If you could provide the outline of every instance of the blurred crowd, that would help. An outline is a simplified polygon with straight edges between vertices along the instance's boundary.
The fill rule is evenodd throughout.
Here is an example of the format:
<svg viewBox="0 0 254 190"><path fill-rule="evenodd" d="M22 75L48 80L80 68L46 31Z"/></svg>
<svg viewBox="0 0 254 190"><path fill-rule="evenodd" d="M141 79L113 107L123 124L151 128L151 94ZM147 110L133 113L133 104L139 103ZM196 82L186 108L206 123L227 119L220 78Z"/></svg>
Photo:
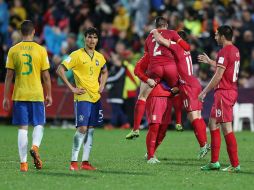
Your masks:
<svg viewBox="0 0 254 190"><path fill-rule="evenodd" d="M36 36L35 40L46 47L49 55L51 67L50 72L54 81L59 85L63 83L56 78L55 71L57 65L73 51L84 46L83 41L83 31L92 25L100 30L100 41L97 49L106 56L108 68L110 72L110 78L107 87L109 94L108 101L112 103L122 103L121 99L131 99L126 105L131 107L134 104L139 82L133 75L133 71L136 61L143 55L144 41L147 35L154 27L153 22L156 16L161 15L169 19L169 29L181 30L183 29L189 33L189 40L195 73L200 80L202 85L206 85L213 74L214 69L208 65L197 63L197 55L204 52L214 59L219 48L214 39L214 33L217 27L223 24L227 24L232 26L234 31L234 43L240 49L241 57L241 65L239 75L239 86L246 88L254 87L254 0L138 0L27 0L0 0L0 82L4 82L5 72L5 61L9 48L21 40L19 29L20 24L23 20L28 19L32 20L36 27ZM69 78L72 78L72 73L67 73Z"/></svg>

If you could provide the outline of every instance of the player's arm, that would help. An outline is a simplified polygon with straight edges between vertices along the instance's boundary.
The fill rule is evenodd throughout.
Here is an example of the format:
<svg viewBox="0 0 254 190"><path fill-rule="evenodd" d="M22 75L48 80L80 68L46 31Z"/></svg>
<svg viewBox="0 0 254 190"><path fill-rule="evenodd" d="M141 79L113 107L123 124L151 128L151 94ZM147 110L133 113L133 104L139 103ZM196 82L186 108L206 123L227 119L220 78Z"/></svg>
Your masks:
<svg viewBox="0 0 254 190"><path fill-rule="evenodd" d="M137 63L134 70L134 74L142 81L146 83L152 88L157 84L154 80L150 78L146 75L146 71L148 67L149 61L149 55L150 54L146 53L144 55Z"/></svg>
<svg viewBox="0 0 254 190"><path fill-rule="evenodd" d="M99 92L102 93L104 89L105 85L107 81L108 75L108 70L106 66L106 64L102 67L100 79L100 83Z"/></svg>
<svg viewBox="0 0 254 190"><path fill-rule="evenodd" d="M48 70L44 70L43 72L42 70L42 75L43 85L46 92L45 104L46 106L47 107L52 105L52 101L51 86L51 82L50 75Z"/></svg>
<svg viewBox="0 0 254 190"><path fill-rule="evenodd" d="M225 67L219 66L218 65L215 73L213 77L209 83L203 90L199 95L199 97L198 97L200 101L203 101L206 96L206 94L212 90L215 86L217 86L221 79L224 73L225 69Z"/></svg>
<svg viewBox="0 0 254 190"><path fill-rule="evenodd" d="M203 54L198 55L198 62L205 63L210 65L216 67L216 61L213 60L208 57L207 54L203 53Z"/></svg>
<svg viewBox="0 0 254 190"><path fill-rule="evenodd" d="M9 111L10 107L10 102L9 97L11 85L14 74L14 70L10 69L7 68L6 78L5 79L4 94L3 104L3 108L5 111Z"/></svg>
<svg viewBox="0 0 254 190"><path fill-rule="evenodd" d="M75 94L76 94L80 95L85 93L85 90L80 88L74 87L72 85L68 80L66 76L65 75L65 71L67 71L67 70L64 65L60 64L58 67L56 72L58 76L62 79L69 89Z"/></svg>

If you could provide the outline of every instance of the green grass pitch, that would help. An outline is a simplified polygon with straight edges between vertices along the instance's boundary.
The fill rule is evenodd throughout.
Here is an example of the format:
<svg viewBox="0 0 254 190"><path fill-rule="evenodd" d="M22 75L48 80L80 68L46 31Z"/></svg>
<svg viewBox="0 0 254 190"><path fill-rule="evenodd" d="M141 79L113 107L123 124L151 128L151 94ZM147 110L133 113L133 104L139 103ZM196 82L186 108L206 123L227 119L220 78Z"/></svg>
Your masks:
<svg viewBox="0 0 254 190"><path fill-rule="evenodd" d="M146 131L142 131L139 139L132 141L125 140L125 135L130 131L124 130L118 130L106 131L102 129L96 129L94 138L94 142L90 160L92 164L99 169L96 171L84 171L72 172L68 170L71 151L72 141L74 130L68 129L54 129L46 128L43 141L40 149L41 157L44 162L44 167L41 171L37 171L32 166L32 162L30 156L28 156L29 170L26 174L19 172L19 160L17 146L17 128L10 126L0 126L0 190L23 190L56 189L61 190L70 189L74 190L83 189L118 189L168 189L179 190L183 189L208 190L243 190L254 189L254 133L247 132L236 133L238 143L240 160L242 173L225 173L221 171L202 172L199 167L209 162L210 153L203 160L197 160L198 146L192 131L177 132L169 131L163 143L158 150L157 155L161 163L154 165L148 165L144 159L144 155L146 151L145 142ZM228 158L226 152L224 139L222 137L222 143L220 161L223 167L228 165ZM29 132L29 149L31 144L32 127Z"/></svg>

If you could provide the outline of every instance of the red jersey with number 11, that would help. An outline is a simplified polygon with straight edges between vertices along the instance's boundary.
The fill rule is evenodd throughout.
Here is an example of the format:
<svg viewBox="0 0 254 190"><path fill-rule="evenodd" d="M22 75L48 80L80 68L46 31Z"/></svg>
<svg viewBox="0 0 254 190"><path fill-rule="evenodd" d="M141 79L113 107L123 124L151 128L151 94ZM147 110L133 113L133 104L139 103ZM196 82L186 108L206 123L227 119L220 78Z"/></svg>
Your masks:
<svg viewBox="0 0 254 190"><path fill-rule="evenodd" d="M238 48L233 45L228 45L224 47L218 52L218 53L216 61L216 66L224 68L225 70L223 74L222 78L219 83L215 89L237 90L237 82L240 64L240 54Z"/></svg>

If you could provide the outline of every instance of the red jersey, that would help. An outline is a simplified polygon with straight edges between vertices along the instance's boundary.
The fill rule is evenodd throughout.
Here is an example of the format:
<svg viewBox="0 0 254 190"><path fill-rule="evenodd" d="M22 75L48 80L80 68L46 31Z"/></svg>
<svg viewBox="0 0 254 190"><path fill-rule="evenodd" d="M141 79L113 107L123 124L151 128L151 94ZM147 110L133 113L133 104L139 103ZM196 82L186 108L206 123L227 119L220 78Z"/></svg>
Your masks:
<svg viewBox="0 0 254 190"><path fill-rule="evenodd" d="M200 85L199 81L197 79L193 74L192 58L190 52L188 51L184 51L183 48L176 44L171 43L171 44L169 47L173 53L175 57L177 69L181 80L185 83L191 86L195 87L199 87Z"/></svg>
<svg viewBox="0 0 254 190"><path fill-rule="evenodd" d="M219 51L217 57L216 62L216 66L224 68L225 70L223 74L222 78L219 83L215 89L222 89L231 90L229 89L237 90L237 82L240 64L240 54L238 48L233 45L227 45Z"/></svg>
<svg viewBox="0 0 254 190"><path fill-rule="evenodd" d="M143 57L137 62L134 72L134 74L140 78L143 82L146 82L149 77L146 75L146 71L150 62L149 61L149 57L148 53L145 53ZM161 84L158 84L152 91L149 96L169 96L172 94L169 91L164 89Z"/></svg>
<svg viewBox="0 0 254 190"><path fill-rule="evenodd" d="M145 52L148 52L150 59L150 66L158 65L175 64L175 60L171 50L164 46L157 43L153 37L153 35L154 34L150 33L145 42ZM181 39L177 32L173 30L169 30L163 29L165 30L158 30L165 39L169 39L176 42L180 40Z"/></svg>

